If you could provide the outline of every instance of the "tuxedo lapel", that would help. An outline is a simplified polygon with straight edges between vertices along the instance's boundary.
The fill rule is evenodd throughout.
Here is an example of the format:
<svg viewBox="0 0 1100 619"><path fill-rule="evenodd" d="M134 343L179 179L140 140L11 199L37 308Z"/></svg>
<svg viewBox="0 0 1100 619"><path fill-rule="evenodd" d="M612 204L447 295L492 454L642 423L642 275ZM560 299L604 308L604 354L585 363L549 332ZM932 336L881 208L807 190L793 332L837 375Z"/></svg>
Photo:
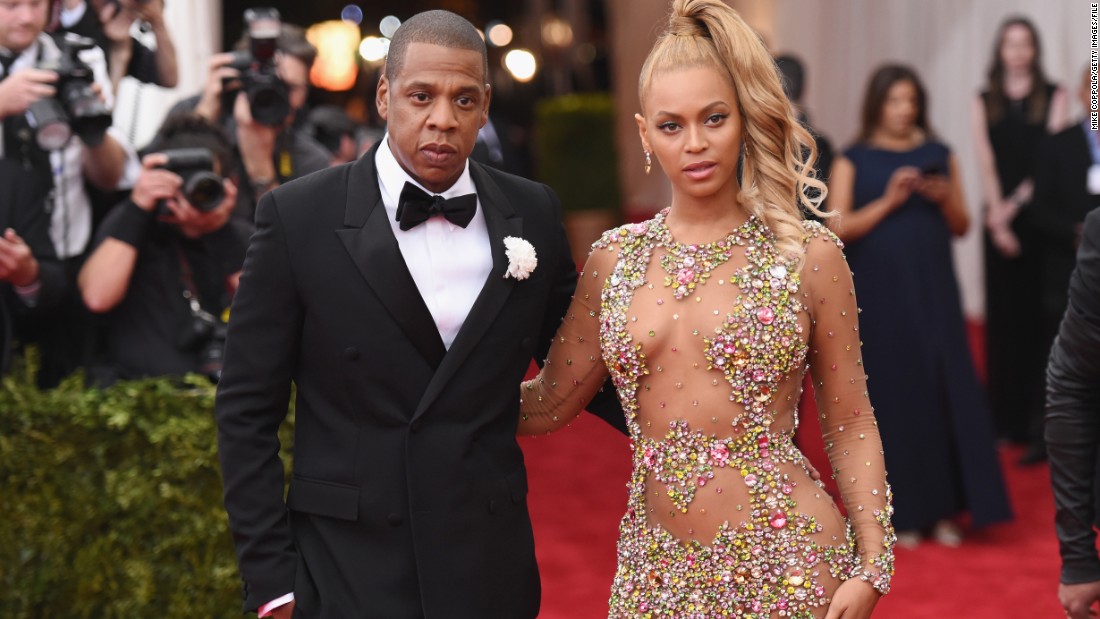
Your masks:
<svg viewBox="0 0 1100 619"><path fill-rule="evenodd" d="M344 227L337 229L336 233L361 274L414 347L420 352L433 369L438 369L446 351L433 318L419 291L403 258L387 217L387 212L382 202L374 161L377 145L350 168L349 175Z"/></svg>
<svg viewBox="0 0 1100 619"><path fill-rule="evenodd" d="M515 278L505 278L508 262L505 252L504 238L510 236L521 237L523 228L523 219L517 215L509 202L496 184L478 163L470 161L471 176L476 186L480 204L486 221L493 264L490 274L454 341L428 386L414 416L419 417L434 401L496 319L516 283Z"/></svg>

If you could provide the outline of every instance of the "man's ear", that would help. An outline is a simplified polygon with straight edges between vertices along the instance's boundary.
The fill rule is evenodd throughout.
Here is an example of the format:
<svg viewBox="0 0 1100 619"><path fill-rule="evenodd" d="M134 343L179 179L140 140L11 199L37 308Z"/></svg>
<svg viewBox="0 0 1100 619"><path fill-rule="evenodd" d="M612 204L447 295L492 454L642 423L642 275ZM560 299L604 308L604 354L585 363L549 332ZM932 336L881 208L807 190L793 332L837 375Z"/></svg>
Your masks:
<svg viewBox="0 0 1100 619"><path fill-rule="evenodd" d="M483 127L488 121L492 90L490 84L485 84L485 92L484 103L481 118L480 127Z"/></svg>
<svg viewBox="0 0 1100 619"><path fill-rule="evenodd" d="M376 105L379 115L382 120L387 120L389 92L389 81L384 73L379 79L376 91Z"/></svg>

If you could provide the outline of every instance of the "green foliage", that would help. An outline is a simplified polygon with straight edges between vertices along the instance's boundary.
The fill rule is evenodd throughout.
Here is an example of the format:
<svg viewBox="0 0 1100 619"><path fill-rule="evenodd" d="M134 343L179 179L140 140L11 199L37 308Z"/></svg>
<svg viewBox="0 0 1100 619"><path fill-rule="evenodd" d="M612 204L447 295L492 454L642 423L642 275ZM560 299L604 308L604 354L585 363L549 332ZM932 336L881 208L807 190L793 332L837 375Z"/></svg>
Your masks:
<svg viewBox="0 0 1100 619"><path fill-rule="evenodd" d="M541 101L537 105L537 128L536 143L538 159L537 172L538 178L553 188L561 200L563 209L567 211L605 209L617 210L620 205L615 137L615 111L612 97L606 93L584 93L567 95Z"/></svg>
<svg viewBox="0 0 1100 619"><path fill-rule="evenodd" d="M86 389L80 376L71 377L56 389L42 392L35 387L33 353L28 362L0 382L0 615L6 618L41 617L240 617L240 580L222 501L213 412L214 389L205 378L159 379L120 383L104 390Z"/></svg>

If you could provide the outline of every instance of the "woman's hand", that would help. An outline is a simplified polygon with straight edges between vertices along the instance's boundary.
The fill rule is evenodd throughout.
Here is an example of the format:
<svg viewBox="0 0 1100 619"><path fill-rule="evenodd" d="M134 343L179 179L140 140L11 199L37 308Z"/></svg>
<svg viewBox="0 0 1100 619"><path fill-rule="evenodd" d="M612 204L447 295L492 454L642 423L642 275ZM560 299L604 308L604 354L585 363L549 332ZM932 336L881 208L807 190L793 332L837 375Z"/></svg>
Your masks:
<svg viewBox="0 0 1100 619"><path fill-rule="evenodd" d="M906 202L917 187L921 178L920 169L910 166L903 166L894 171L887 185L884 198L892 210L896 209Z"/></svg>
<svg viewBox="0 0 1100 619"><path fill-rule="evenodd" d="M833 596L825 619L868 619L881 596L870 583L856 578L851 578L840 585Z"/></svg>
<svg viewBox="0 0 1100 619"><path fill-rule="evenodd" d="M916 191L932 202L942 207L945 205L950 195L950 184L947 178L941 174L921 175L916 185Z"/></svg>

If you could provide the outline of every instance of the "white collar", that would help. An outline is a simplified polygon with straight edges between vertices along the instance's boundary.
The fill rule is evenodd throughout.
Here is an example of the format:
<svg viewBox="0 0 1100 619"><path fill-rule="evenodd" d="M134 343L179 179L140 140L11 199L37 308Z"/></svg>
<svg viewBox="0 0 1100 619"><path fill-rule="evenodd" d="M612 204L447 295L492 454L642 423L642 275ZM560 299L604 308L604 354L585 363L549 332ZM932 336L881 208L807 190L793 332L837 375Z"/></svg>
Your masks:
<svg viewBox="0 0 1100 619"><path fill-rule="evenodd" d="M379 147L375 157L375 164L379 180L384 189L383 193L393 197L395 201L393 205L386 204L387 208L396 209L396 201L400 196L406 182L411 183L429 194L435 194L418 182L402 168L391 151L389 144L388 132ZM448 199L476 192L476 186L473 181L470 173L469 160L467 159L462 174L452 186L439 194Z"/></svg>
<svg viewBox="0 0 1100 619"><path fill-rule="evenodd" d="M88 7L87 1L81 3L73 9L68 9L62 6L59 17L60 23L63 27L67 29L72 27L79 22L83 18Z"/></svg>

